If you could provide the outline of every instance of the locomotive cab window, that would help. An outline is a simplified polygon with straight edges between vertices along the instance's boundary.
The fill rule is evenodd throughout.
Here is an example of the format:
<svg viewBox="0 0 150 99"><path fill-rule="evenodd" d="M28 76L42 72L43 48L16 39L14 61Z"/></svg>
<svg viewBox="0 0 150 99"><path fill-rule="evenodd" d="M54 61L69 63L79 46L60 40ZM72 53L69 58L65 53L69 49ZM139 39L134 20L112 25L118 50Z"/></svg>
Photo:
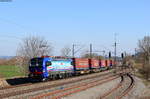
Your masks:
<svg viewBox="0 0 150 99"><path fill-rule="evenodd" d="M34 58L32 59L31 59L30 63L30 67L36 67L34 66L42 67L43 63L43 58Z"/></svg>
<svg viewBox="0 0 150 99"><path fill-rule="evenodd" d="M46 64L46 66L52 65L53 64L49 61L47 61Z"/></svg>

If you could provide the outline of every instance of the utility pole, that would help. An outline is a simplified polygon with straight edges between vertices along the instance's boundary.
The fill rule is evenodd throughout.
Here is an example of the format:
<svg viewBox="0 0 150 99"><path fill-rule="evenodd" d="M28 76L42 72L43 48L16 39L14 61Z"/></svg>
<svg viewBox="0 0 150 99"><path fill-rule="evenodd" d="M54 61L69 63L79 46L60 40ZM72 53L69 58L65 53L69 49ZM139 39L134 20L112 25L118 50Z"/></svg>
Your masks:
<svg viewBox="0 0 150 99"><path fill-rule="evenodd" d="M105 50L101 51L103 52L103 56L105 59Z"/></svg>
<svg viewBox="0 0 150 99"><path fill-rule="evenodd" d="M80 51L83 47L83 44L82 46L81 45L75 44L73 44L72 47L72 57L74 58L76 53ZM80 46L82 47L79 48L75 48L76 46Z"/></svg>
<svg viewBox="0 0 150 99"><path fill-rule="evenodd" d="M116 62L117 58L116 60L117 49L117 45L116 38L117 34L115 32L115 37L114 50L114 56L115 60L114 58L115 64L115 68L116 66Z"/></svg>
<svg viewBox="0 0 150 99"><path fill-rule="evenodd" d="M135 47L135 53L134 57L136 58L137 50Z"/></svg>
<svg viewBox="0 0 150 99"><path fill-rule="evenodd" d="M75 44L73 44L72 49L72 56L74 59L75 50L74 52Z"/></svg>
<svg viewBox="0 0 150 99"><path fill-rule="evenodd" d="M90 58L92 58L92 44L90 44Z"/></svg>
<svg viewBox="0 0 150 99"><path fill-rule="evenodd" d="M127 54L126 51L124 53L126 58Z"/></svg>
<svg viewBox="0 0 150 99"><path fill-rule="evenodd" d="M115 50L114 48L115 52L115 63L116 61L116 52L117 54L116 49L116 41L115 43Z"/></svg>

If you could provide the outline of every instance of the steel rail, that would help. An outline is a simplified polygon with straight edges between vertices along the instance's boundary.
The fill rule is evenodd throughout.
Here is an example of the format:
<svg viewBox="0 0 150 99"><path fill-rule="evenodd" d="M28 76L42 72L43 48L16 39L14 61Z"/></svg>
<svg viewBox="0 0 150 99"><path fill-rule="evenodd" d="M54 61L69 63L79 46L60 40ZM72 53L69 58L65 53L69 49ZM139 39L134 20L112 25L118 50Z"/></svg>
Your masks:
<svg viewBox="0 0 150 99"><path fill-rule="evenodd" d="M74 85L68 88L65 88L61 90L55 90L55 91L40 95L32 98L33 99L40 99L45 97L52 96L51 99L58 99L62 97L64 97L68 95L82 91L89 88L93 87L97 85L103 84L107 82L118 78L119 77L121 76L114 76L116 77L112 76L110 76L108 77L106 79L106 77L102 79L98 80L93 80L95 81L85 83L78 85ZM61 95L56 95L59 94ZM57 96L54 96L55 95Z"/></svg>

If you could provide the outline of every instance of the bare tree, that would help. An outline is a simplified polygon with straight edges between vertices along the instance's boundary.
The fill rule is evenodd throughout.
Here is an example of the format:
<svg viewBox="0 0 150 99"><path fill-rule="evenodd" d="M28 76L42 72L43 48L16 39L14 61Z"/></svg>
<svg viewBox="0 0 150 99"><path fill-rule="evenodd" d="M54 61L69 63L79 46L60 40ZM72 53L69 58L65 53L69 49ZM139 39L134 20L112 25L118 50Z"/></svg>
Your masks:
<svg viewBox="0 0 150 99"><path fill-rule="evenodd" d="M150 36L146 36L141 40L139 40L139 48L142 53L143 53L145 62L149 62L150 65Z"/></svg>
<svg viewBox="0 0 150 99"><path fill-rule="evenodd" d="M21 66L22 70L27 71L27 68L26 68L28 64L28 62L31 58L36 57L44 56L45 55L49 55L53 53L51 53L52 51L52 47L44 38L36 36L29 36L31 37L27 37L23 39L21 44L19 45L19 49L17 51L17 57L18 55L17 59L17 63L20 63L17 65Z"/></svg>
<svg viewBox="0 0 150 99"><path fill-rule="evenodd" d="M61 55L65 57L69 57L71 53L71 49L67 46L65 46L65 47L61 49Z"/></svg>
<svg viewBox="0 0 150 99"><path fill-rule="evenodd" d="M132 69L133 71L134 69L135 62L132 56L130 55L128 55L124 57L122 61L123 68L124 67L128 67Z"/></svg>
<svg viewBox="0 0 150 99"><path fill-rule="evenodd" d="M138 47L139 45L139 49L142 54L143 64L143 69L147 79L149 79L150 73L150 36L146 36L141 40L139 40Z"/></svg>
<svg viewBox="0 0 150 99"><path fill-rule="evenodd" d="M90 54L89 51L84 51L81 56L83 58L91 58L100 59L104 59L104 57L100 55L99 55L96 53L94 53Z"/></svg>

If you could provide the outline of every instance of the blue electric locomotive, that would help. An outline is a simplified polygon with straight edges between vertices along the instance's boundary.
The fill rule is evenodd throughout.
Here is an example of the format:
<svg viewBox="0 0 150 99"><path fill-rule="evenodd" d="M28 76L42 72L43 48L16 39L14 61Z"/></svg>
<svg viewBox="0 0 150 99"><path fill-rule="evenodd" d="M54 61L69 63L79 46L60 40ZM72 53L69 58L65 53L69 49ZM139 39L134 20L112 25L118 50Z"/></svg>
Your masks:
<svg viewBox="0 0 150 99"><path fill-rule="evenodd" d="M37 58L32 58L30 61L29 70L30 74L29 72L29 77L33 79L34 78L44 81L45 80L48 78L52 78L53 79L58 78L62 78L68 76L72 76L70 75L74 74L74 67L72 63L72 59L64 58L47 57L39 57Z"/></svg>

